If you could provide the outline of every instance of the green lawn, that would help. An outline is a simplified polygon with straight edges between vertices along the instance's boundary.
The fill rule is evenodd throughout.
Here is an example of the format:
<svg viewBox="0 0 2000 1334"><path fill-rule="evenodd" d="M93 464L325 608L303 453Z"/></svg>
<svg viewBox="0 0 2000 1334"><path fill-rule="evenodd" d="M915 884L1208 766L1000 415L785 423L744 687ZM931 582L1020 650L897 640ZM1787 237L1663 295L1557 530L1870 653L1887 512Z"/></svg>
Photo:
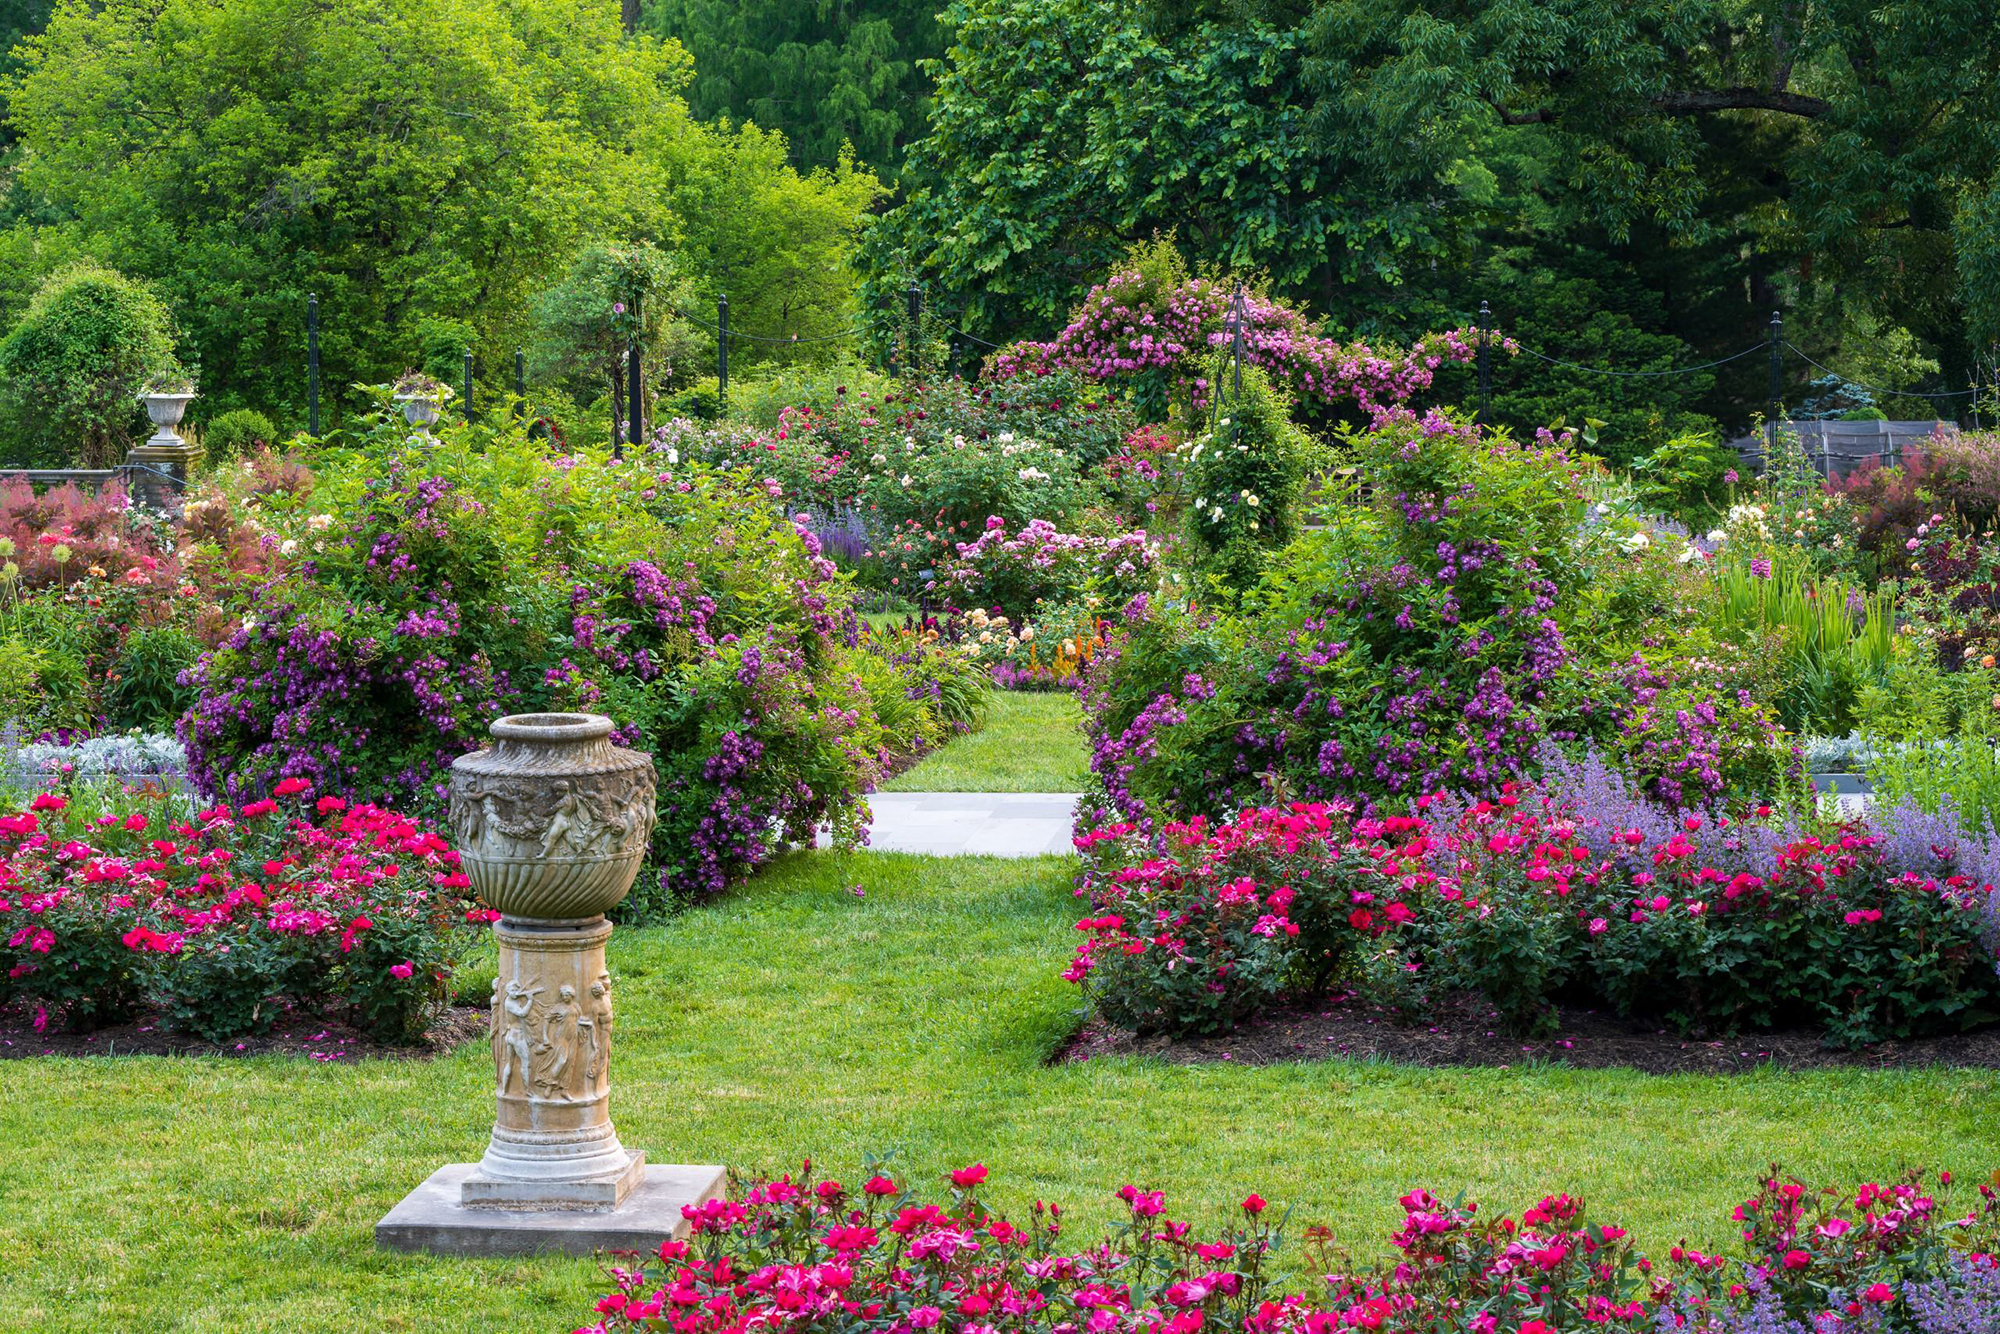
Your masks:
<svg viewBox="0 0 2000 1334"><path fill-rule="evenodd" d="M1055 976L1074 936L1068 860L1027 862L798 853L731 897L659 929L624 931L611 943L620 1001L614 1110L624 1139L658 1161L722 1161L744 1169L780 1169L805 1153L852 1180L862 1151L897 1149L904 1168L925 1176L977 1159L991 1166L994 1200L1017 1209L1038 1196L1071 1205L1078 1234L1111 1218L1110 1192L1126 1180L1166 1189L1172 1206L1214 1220L1252 1187L1379 1255L1397 1194L1419 1183L1516 1204L1558 1186L1579 1192L1661 1251L1679 1235L1719 1244L1749 1175L1775 1157L1807 1176L1883 1173L1914 1162L1985 1175L1999 1160L2000 1091L1991 1073L1771 1073L1727 1079L1519 1069L1440 1072L1338 1062L1257 1068L1179 1068L1132 1058L1051 1069L1041 1062L1070 1026L1077 996ZM0 1327L35 1331L568 1331L601 1287L590 1261L458 1261L377 1253L370 1239L375 1219L439 1163L478 1155L489 1123L491 1074L484 1042L441 1062L330 1067L286 1059L35 1060L0 1065L0 1256L9 1280Z"/></svg>
<svg viewBox="0 0 2000 1334"><path fill-rule="evenodd" d="M986 722L980 730L955 740L882 786L885 791L1072 792L1081 790L1087 778L1087 757L1081 727L1081 712L1075 696L1068 692L990 691Z"/></svg>

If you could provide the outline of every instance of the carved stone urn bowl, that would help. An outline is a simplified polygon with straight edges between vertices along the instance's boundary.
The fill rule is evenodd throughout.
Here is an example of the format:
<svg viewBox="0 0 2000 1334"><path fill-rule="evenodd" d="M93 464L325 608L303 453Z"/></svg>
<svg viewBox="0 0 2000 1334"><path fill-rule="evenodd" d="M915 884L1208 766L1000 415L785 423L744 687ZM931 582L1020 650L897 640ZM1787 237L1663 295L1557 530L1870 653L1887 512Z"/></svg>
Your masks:
<svg viewBox="0 0 2000 1334"><path fill-rule="evenodd" d="M491 724L492 746L458 758L451 767L450 818L454 844L473 888L488 905L510 919L571 922L599 917L627 896L649 845L655 819L655 774L649 756L610 745L611 719L589 714L513 715Z"/></svg>

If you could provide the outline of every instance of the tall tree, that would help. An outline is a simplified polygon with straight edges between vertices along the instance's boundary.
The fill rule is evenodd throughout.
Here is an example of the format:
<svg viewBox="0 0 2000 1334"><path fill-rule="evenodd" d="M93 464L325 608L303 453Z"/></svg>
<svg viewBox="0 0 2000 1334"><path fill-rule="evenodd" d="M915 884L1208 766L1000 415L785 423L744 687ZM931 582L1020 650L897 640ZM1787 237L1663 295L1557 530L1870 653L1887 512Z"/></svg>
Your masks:
<svg viewBox="0 0 2000 1334"><path fill-rule="evenodd" d="M168 303L202 366L207 403L284 409L303 399L303 317L308 291L320 295L324 362L337 386L390 375L416 353L416 323L429 314L469 319L491 366L502 363L525 328L528 303L590 231L620 229L655 189L637 145L685 112L675 93L688 76L685 54L654 39L623 40L615 13L594 0L64 0L45 33L24 45L25 66L6 91L25 154L17 184L56 220L34 229L38 251L98 253L150 282Z"/></svg>
<svg viewBox="0 0 2000 1334"><path fill-rule="evenodd" d="M1906 327L1963 367L1969 354L1968 323L1977 339L2000 338L2000 136L2000 27L1988 0L1331 0L1223 0L1229 10L1300 27L1311 54L1301 67L1319 137L1332 146L1364 139L1434 163L1452 157L1474 125L1549 136L1567 167L1563 206L1622 240L1649 224L1675 242L1729 235L1751 249L1750 304L1766 308L1788 288L1811 304L1849 303L1873 321Z"/></svg>
<svg viewBox="0 0 2000 1334"><path fill-rule="evenodd" d="M1443 251L1453 188L1439 176L1386 167L1312 132L1297 88L1304 51L1296 31L1260 21L1163 18L1139 0L960 0L944 12L954 43L940 66L930 134L912 147L904 176L909 196L871 229L863 246L873 308L886 304L911 273L925 277L975 334L989 338L1050 332L1086 283L1100 277L1132 244L1173 229L1195 259L1268 271L1274 290L1344 316L1348 283L1394 280Z"/></svg>

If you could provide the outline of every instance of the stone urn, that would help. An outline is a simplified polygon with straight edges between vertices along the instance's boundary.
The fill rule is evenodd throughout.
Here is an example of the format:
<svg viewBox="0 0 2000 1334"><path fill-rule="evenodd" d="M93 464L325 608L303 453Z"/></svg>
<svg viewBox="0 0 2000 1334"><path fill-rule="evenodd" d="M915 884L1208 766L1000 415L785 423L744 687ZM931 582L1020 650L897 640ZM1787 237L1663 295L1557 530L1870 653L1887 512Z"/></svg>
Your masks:
<svg viewBox="0 0 2000 1334"><path fill-rule="evenodd" d="M192 392L176 393L149 393L141 395L141 400L147 411L150 421L158 428L147 443L154 446L185 445L185 441L175 429L183 420L188 405L196 395Z"/></svg>
<svg viewBox="0 0 2000 1334"><path fill-rule="evenodd" d="M428 434L441 415L441 398L434 394L397 394L394 400L400 407L407 422L421 433Z"/></svg>
<svg viewBox="0 0 2000 1334"><path fill-rule="evenodd" d="M453 842L472 887L501 917L494 929L500 960L491 1003L490 1035L495 1069L496 1121L484 1158L460 1185L460 1203L469 1209L615 1209L644 1174L644 1156L621 1147L609 1116L609 1062L613 1014L604 947L613 930L602 914L626 897L646 854L655 822L655 772L651 757L610 744L611 719L586 713L509 716L491 724L492 745L460 758L452 766L449 813Z"/></svg>

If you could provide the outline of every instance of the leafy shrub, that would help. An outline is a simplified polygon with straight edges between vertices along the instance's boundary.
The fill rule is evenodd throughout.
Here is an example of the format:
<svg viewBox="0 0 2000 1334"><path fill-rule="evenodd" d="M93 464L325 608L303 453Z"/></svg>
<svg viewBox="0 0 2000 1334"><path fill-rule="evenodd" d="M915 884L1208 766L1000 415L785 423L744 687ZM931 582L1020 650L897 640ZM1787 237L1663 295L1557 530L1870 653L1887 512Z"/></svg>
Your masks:
<svg viewBox="0 0 2000 1334"><path fill-rule="evenodd" d="M709 376L697 380L692 384L661 399L656 407L659 420L668 421L678 418L701 422L713 422L723 417L724 405L717 376Z"/></svg>
<svg viewBox="0 0 2000 1334"><path fill-rule="evenodd" d="M30 809L0 818L0 837L13 877L0 899L9 910L0 998L34 1008L37 1028L53 1020L82 1028L120 1021L141 1009L157 1010L169 1026L214 1042L264 1030L287 1008L342 1004L371 1034L398 1042L419 1036L445 998L451 974L474 940L472 927L495 916L462 899L467 881L441 837L381 809L321 798L314 811L286 815L273 800L190 813L177 800L145 791L98 784L36 795ZM280 785L280 802L307 795L304 783Z"/></svg>
<svg viewBox="0 0 2000 1334"><path fill-rule="evenodd" d="M238 408L221 414L210 421L201 433L201 442L207 459L212 463L247 455L260 446L268 448L277 444L277 429L268 417L254 409Z"/></svg>
<svg viewBox="0 0 2000 1334"><path fill-rule="evenodd" d="M30 736L85 730L93 723L92 697L87 689L85 665L78 657L62 649L38 646L16 634L0 636L0 719Z"/></svg>
<svg viewBox="0 0 2000 1334"><path fill-rule="evenodd" d="M1208 430L1190 441L1185 449L1186 485L1196 496L1186 518L1187 545L1193 567L1233 588L1244 588L1262 572L1269 554L1287 545L1296 533L1305 477L1314 452L1309 438L1291 420L1289 403L1259 368L1245 369L1241 393L1219 401Z"/></svg>
<svg viewBox="0 0 2000 1334"><path fill-rule="evenodd" d="M1845 1189L1811 1187L1772 1168L1732 1214L1742 1225L1739 1255L1707 1254L1679 1243L1657 1264L1641 1255L1625 1229L1591 1217L1569 1193L1551 1193L1515 1216L1418 1189L1405 1194L1389 1260L1359 1265L1322 1225L1306 1228L1307 1256L1294 1267L1321 1277L1305 1292L1278 1287L1284 1227L1261 1196L1248 1194L1237 1219L1210 1231L1170 1217L1162 1192L1120 1186L1122 1222L1088 1244L1065 1240L1063 1208L1036 1201L1025 1221L1011 1221L981 1198L988 1172L982 1163L949 1172L949 1193L896 1180L871 1159L859 1189L804 1172L751 1184L742 1196L684 1208L693 1236L661 1243L654 1257L609 1271L615 1284L577 1334L710 1334L769 1325L831 1330L861 1319L896 1332L943 1326L953 1311L982 1326L1034 1334L1098 1327L1186 1334L1205 1327L1268 1334L1329 1334L1342 1330L1470 1331L1474 1334L1581 1334L1655 1328L1705 1334L1958 1334L1987 1327L2000 1302L2000 1205L1990 1184L1959 1205L1949 1172Z"/></svg>
<svg viewBox="0 0 2000 1334"><path fill-rule="evenodd" d="M842 842L857 837L865 793L887 753L909 751L914 738L885 736L848 657L856 627L834 569L805 528L787 519L753 479L659 456L551 455L514 425L446 425L433 442L412 444L398 422L385 420L353 450L323 457L315 489L270 519L297 551L290 569L255 589L240 628L189 674L200 695L183 727L192 777L204 790L248 801L290 776L350 798L429 806L452 758L484 742L491 719L508 713L589 710L613 717L619 742L653 752L661 779L652 867L622 911L635 918L664 911L673 896L717 892L771 855L783 839L802 841L827 823Z"/></svg>
<svg viewBox="0 0 2000 1334"><path fill-rule="evenodd" d="M117 729L169 730L193 703L197 693L185 679L185 673L199 659L204 647L189 629L178 623L136 627L126 635L114 659L104 698L110 724Z"/></svg>
<svg viewBox="0 0 2000 1334"><path fill-rule="evenodd" d="M1639 496L1648 504L1668 514L1694 522L1708 517L1723 504L1741 461L1736 452L1706 432L1672 437L1634 464Z"/></svg>
<svg viewBox="0 0 2000 1334"><path fill-rule="evenodd" d="M1520 1031L1545 1023L1559 994L1583 997L1691 1032L1814 1025L1841 1046L1968 1028L2000 1019L2000 980L1993 948L1981 942L1994 885L1958 871L1952 842L1916 854L1860 823L1809 829L1763 819L1716 825L1697 815L1672 824L1600 770L1542 790L1509 791L1495 802L1442 803L1424 816L1352 820L1322 803L1249 810L1212 828L1199 820L1170 824L1151 838L1122 823L1079 840L1096 854L1085 884L1094 908L1070 971L1104 1016L1134 1028L1207 1031L1253 1013L1287 989L1314 989L1341 970L1376 994L1414 998L1418 1009L1469 992Z"/></svg>
<svg viewBox="0 0 2000 1334"><path fill-rule="evenodd" d="M144 284L103 267L79 265L59 270L43 282L13 331L0 344L0 384L5 384L5 409L18 466L103 468L122 462L141 418L136 395L154 374L175 369L174 336L164 304Z"/></svg>

